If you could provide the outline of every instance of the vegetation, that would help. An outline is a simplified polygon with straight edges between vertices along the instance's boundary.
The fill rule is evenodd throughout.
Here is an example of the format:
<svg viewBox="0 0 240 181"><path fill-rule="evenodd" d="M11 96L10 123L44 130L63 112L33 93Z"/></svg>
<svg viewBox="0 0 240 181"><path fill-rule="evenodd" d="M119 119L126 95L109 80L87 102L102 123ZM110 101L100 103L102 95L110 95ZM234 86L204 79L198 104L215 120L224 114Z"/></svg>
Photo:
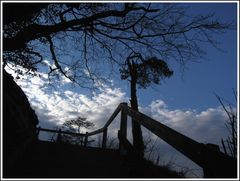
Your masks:
<svg viewBox="0 0 240 181"><path fill-rule="evenodd" d="M178 4L172 3L71 3L3 3L3 60L4 66L8 66L8 64L19 65L27 69L25 73L33 73L37 71L47 71L50 82L61 76L63 76L81 87L85 87L100 86L97 83L108 79L102 70L103 65L108 64L108 73L112 71L114 67L121 68L121 75L124 80L130 78L131 84L131 105L133 109L138 110L138 106L136 92L136 83L141 87L145 88L152 83L160 83L160 79L172 76L172 72L168 67L165 61L176 60L183 68L187 62L204 55L203 44L210 44L218 49L218 44L213 35L223 33L233 27L231 24L222 22L215 18L213 14L192 16L188 14L185 8ZM143 147L140 125L133 123L134 146L142 153ZM17 70L20 74L24 74L24 72ZM46 63L45 59L51 61Z"/></svg>
<svg viewBox="0 0 240 181"><path fill-rule="evenodd" d="M50 134L49 137L49 141L54 142L62 142L67 143L84 146L84 136L81 136L81 134L86 134L82 132L82 128L88 129L94 127L94 123L87 121L87 118L78 117L75 119L68 120L63 123L61 127L58 126L54 129L56 129L56 132L54 134ZM75 133L78 133L76 134L77 135L64 133L64 132ZM87 140L87 144L92 142L95 140ZM61 131L65 131L63 132Z"/></svg>
<svg viewBox="0 0 240 181"><path fill-rule="evenodd" d="M63 128L70 132L79 133L77 134L82 134L82 130L80 129L84 128L88 129L93 127L94 125L95 124L87 120L87 118L78 117L75 119L68 120L63 123ZM61 141L71 143L71 144L82 145L83 147L84 143L84 137L82 136L78 136L66 134L62 134L61 137ZM94 141L92 140L88 140L88 143Z"/></svg>
<svg viewBox="0 0 240 181"><path fill-rule="evenodd" d="M225 23L215 19L213 14L197 16L192 16L188 14L185 8L178 4L164 3L153 4L147 3L37 3L3 3L4 18L3 33L3 55L4 67L10 63L22 66L26 68L28 73L39 70L48 72L49 80L53 80L62 75L74 83L82 87L90 87L100 80L104 80L108 79L102 73L101 66L104 62L113 65L121 66L131 52L143 54L147 57L158 57L168 61L174 59L184 66L186 62L203 55L204 51L201 47L203 43L210 44L217 48L218 45L214 38L213 34L222 33L226 30L232 28L231 24ZM44 59L48 59L51 63L46 63ZM43 65L46 69L38 69ZM111 72L111 65L108 71Z"/></svg>
<svg viewBox="0 0 240 181"><path fill-rule="evenodd" d="M138 111L137 87L137 85L141 88L146 88L152 83L159 84L161 79L168 77L169 77L174 73L168 67L167 63L165 61L158 59L155 57L144 59L141 54L133 54L128 57L125 63L120 70L121 76L122 79L127 80L129 79L130 83L131 101L130 99L132 109ZM137 122L133 120L132 121L132 129L133 141L133 145L140 153L140 155L144 156L144 146L141 128L141 125Z"/></svg>
<svg viewBox="0 0 240 181"><path fill-rule="evenodd" d="M217 95L216 96L221 105L228 117L228 120L226 120L226 126L229 132L229 136L224 140L225 139L221 139L221 142L225 153L234 158L237 159L237 137L238 139L237 132L237 111L236 104L234 106L230 103L227 104L229 105L226 105L224 99ZM235 98L236 103L237 102L237 92L233 90L233 94Z"/></svg>

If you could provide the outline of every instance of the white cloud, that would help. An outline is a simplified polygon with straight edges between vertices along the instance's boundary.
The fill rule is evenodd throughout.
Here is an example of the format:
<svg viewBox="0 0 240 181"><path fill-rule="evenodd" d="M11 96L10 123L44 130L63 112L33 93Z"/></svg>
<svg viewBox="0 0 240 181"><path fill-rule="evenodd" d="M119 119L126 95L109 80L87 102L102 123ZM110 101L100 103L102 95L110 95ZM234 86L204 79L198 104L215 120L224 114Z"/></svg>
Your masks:
<svg viewBox="0 0 240 181"><path fill-rule="evenodd" d="M178 109L174 110L169 109L164 101L160 100L157 100L152 102L149 106L141 109L145 113L151 117L170 127L187 136L200 142L206 143L211 142L216 144L220 144L220 139L226 137L227 133L228 135L225 125L225 121L227 120L227 116L224 111L221 107L213 108L208 108L207 110L199 112L191 109L187 110L182 110Z"/></svg>
<svg viewBox="0 0 240 181"><path fill-rule="evenodd" d="M41 127L48 127L52 128L57 125L61 125L66 120L79 116L86 117L95 124L94 129L98 129L104 125L119 103L128 101L125 93L119 88L110 87L106 85L101 86L98 92L94 92L88 96L76 90L66 89L67 81L64 80L58 85L56 90L45 86L47 79L47 74L39 74L42 76L38 77L25 76L25 78L15 80L19 84L26 94L32 106L35 110L39 118ZM185 110L168 108L167 104L162 100L155 100L147 106L140 108L141 111L156 120L197 141L204 143L210 142L220 145L220 139L225 138L228 134L224 124L227 119L225 112L220 107L212 108L199 112L192 109ZM163 145L160 150L162 155L165 155L166 158L170 159L171 155L177 155L174 151L169 152L170 148ZM113 130L115 134L119 128L119 122L115 121L112 127L109 131ZM190 163L186 163L186 159L184 160L182 156L178 156L179 160L192 167L193 167Z"/></svg>
<svg viewBox="0 0 240 181"><path fill-rule="evenodd" d="M80 116L88 118L88 119L96 124L95 129L103 125L111 115L118 105L120 103L126 101L125 94L120 88L112 88L105 85L101 87L98 93L92 93L92 96L87 96L81 93L66 89L66 81L63 80L64 84L60 84L57 86L57 90L44 86L46 81L47 75L40 73L40 77L25 76L20 79L14 79L17 83L23 90L26 94L32 106L35 110L39 118L40 123L39 125L43 127L45 126L49 126L53 127L57 125L61 125L65 121ZM11 73L15 77L16 77L15 73L9 69L7 71Z"/></svg>
<svg viewBox="0 0 240 181"><path fill-rule="evenodd" d="M105 85L101 86L100 91L92 93L92 96L87 96L82 93L76 92L77 89L73 90L68 90L65 88L67 84L59 84L56 90L45 86L47 79L47 75L40 73L40 77L36 77L26 76L21 79L16 79L17 82L22 88L28 97L31 104L35 110L40 120L40 124L49 122L52 125L58 125L69 119L79 116L86 117L95 123L97 128L105 123L119 103L128 101L124 92L119 88L115 88ZM167 104L162 100L155 100L149 106L139 109L144 113L170 127L198 141L206 143L207 142L211 142L219 144L220 138L226 137L227 131L224 124L227 119L225 112L220 107L214 108L209 108L201 112L191 109L187 110L175 109L173 110L168 108ZM9 69L8 71L14 74L14 72Z"/></svg>
<svg viewBox="0 0 240 181"><path fill-rule="evenodd" d="M149 106L139 109L144 113L158 121L191 138L199 142L204 143L211 143L218 144L221 149L220 142L221 138L226 138L228 132L225 126L225 123L227 119L227 115L221 107L211 108L200 112L191 109L187 110L183 110L177 109L173 110L169 109L164 101L160 100L155 100ZM189 177L201 177L203 173L201 168L197 165L162 141L159 138L156 144L159 149L155 154L155 160L157 154L160 154L161 161L166 163L170 160L176 160L171 165L175 165L175 169L189 168L192 170L188 174ZM152 140L155 140L154 136Z"/></svg>

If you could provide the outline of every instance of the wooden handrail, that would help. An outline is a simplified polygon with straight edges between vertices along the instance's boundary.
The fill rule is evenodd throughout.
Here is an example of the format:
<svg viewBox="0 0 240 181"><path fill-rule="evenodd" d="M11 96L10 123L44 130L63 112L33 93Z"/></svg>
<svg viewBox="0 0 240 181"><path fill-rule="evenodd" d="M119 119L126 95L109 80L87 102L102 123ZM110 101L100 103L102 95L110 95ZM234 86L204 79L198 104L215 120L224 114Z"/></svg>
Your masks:
<svg viewBox="0 0 240 181"><path fill-rule="evenodd" d="M136 121L143 126L159 137L186 156L194 162L203 168L204 173L204 177L217 178L232 178L237 177L237 160L219 151L213 149L207 145L198 142L170 128L151 118L137 111L133 110L128 105L123 105L125 110L127 110L127 114L133 118L132 120Z"/></svg>
<svg viewBox="0 0 240 181"><path fill-rule="evenodd" d="M205 177L227 177L231 178L237 176L237 160L230 157L226 155L219 151L214 150L207 145L200 143L184 135L161 123L137 111L131 109L131 107L127 106L127 103L121 103L116 109L102 128L93 131L89 133L83 134L73 133L61 131L61 133L81 136L85 136L85 142L84 144L86 147L87 143L88 137L98 134L103 133L102 148L106 148L107 136L107 128L121 111L121 118L120 129L118 133L119 143L119 147L120 153L126 154L130 150L135 150L130 148L131 144L127 139L127 117L128 115L133 118L132 120L136 121L169 144L177 150L186 156L194 162L203 168L204 173ZM37 128L42 131L57 132L59 131L42 128Z"/></svg>
<svg viewBox="0 0 240 181"><path fill-rule="evenodd" d="M120 103L118 107L115 110L108 120L103 127L97 130L91 131L93 132L86 133L86 137L91 136L98 134L103 133L102 142L102 148L104 149L106 148L107 138L107 129L108 127L113 121L116 117L126 104L127 103Z"/></svg>
<svg viewBox="0 0 240 181"><path fill-rule="evenodd" d="M116 117L121 110L122 110L123 106L127 105L127 103L120 103L119 105L111 116L102 128L98 129L88 133L87 131L86 134L83 134L70 132L59 130L55 130L49 129L38 127L37 130L37 135L38 135L40 131L52 132L55 133L66 134L85 137L84 145L86 146L87 145L88 137L91 136L98 134L103 133L102 146L102 148L106 148L107 136L107 129L108 127Z"/></svg>
<svg viewBox="0 0 240 181"><path fill-rule="evenodd" d="M98 134L104 131L112 122L118 114L122 109L122 108L125 103L120 103L111 116L108 120L103 127L97 130L95 130L86 134L89 136L90 136Z"/></svg>
<svg viewBox="0 0 240 181"><path fill-rule="evenodd" d="M92 132L87 133L88 136L92 136L103 132L104 128L100 128L100 129L92 131Z"/></svg>
<svg viewBox="0 0 240 181"><path fill-rule="evenodd" d="M106 123L103 128L107 128L112 122L118 114L122 109L123 107L126 103L120 103L119 105L111 116Z"/></svg>
<svg viewBox="0 0 240 181"><path fill-rule="evenodd" d="M202 144L199 143L189 138L170 128L151 118L139 112L132 110L128 105L127 108L127 114L132 117L134 121L136 121L140 124L162 139L176 149L196 163L201 166L202 166L202 160L200 157L200 153L202 149Z"/></svg>
<svg viewBox="0 0 240 181"><path fill-rule="evenodd" d="M51 132L55 133L59 133L59 130L56 130L44 128L39 127L37 128L36 128L39 134L39 131ZM64 131L61 130L60 133L63 134L67 134L77 136L84 136L87 134L76 133L72 132Z"/></svg>

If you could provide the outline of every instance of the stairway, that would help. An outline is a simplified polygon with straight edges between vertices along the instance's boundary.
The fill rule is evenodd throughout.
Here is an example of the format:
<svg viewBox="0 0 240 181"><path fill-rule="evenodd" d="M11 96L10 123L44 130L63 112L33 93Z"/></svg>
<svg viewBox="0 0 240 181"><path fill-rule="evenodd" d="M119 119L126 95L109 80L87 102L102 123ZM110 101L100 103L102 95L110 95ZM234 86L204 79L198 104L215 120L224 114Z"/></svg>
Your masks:
<svg viewBox="0 0 240 181"><path fill-rule="evenodd" d="M167 178L175 178L180 176L177 174L164 169L163 168L154 166L145 161L134 158L133 156L127 157L120 156L117 150L95 148L83 147L72 145L67 144L46 142L42 141L38 141L29 149L21 160L15 166L12 170L14 171L9 174L9 178L144 178L148 177Z"/></svg>

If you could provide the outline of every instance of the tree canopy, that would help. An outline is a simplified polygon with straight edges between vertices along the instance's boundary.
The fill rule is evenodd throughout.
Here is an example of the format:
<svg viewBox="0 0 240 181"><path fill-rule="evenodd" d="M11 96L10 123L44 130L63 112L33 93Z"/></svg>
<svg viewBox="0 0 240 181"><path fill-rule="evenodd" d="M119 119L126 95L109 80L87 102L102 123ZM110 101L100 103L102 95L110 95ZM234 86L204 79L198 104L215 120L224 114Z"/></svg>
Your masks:
<svg viewBox="0 0 240 181"><path fill-rule="evenodd" d="M62 128L67 130L68 131L76 133L83 134L81 129L84 128L88 129L94 127L94 123L91 123L93 122L87 120L87 118L85 118L78 116L77 118L73 119L67 120L62 124ZM72 144L79 144L83 146L83 141L84 137L82 136L78 136L72 135L64 134L61 136L61 140L65 142L68 142ZM91 142L95 140L93 140L88 140L88 142Z"/></svg>
<svg viewBox="0 0 240 181"><path fill-rule="evenodd" d="M229 23L223 22L214 17L214 14L200 15L193 15L188 13L187 8L180 4L174 3L80 3L3 3L4 20L3 25L3 58L4 66L12 65L25 67L27 73L38 71L48 72L49 80L63 76L72 82L82 87L90 87L102 80L107 80L105 73L120 67L121 79L131 79L131 105L134 110L138 110L138 105L136 91L136 84L143 88L147 87L152 83L159 84L163 78L170 77L174 72L168 68L168 62L175 60L184 67L187 62L203 56L205 43L218 49L218 43L214 35L223 33L234 27ZM140 125L133 123L133 140L135 147L143 153L144 147L142 139ZM71 121L68 126L73 124L77 125L79 130L82 125L77 122Z"/></svg>
<svg viewBox="0 0 240 181"><path fill-rule="evenodd" d="M68 120L63 123L63 126L68 128L71 131L78 133L82 133L81 130L81 128L90 128L94 126L94 123L93 123L89 121L87 121L87 118L78 117L75 119Z"/></svg>
<svg viewBox="0 0 240 181"><path fill-rule="evenodd" d="M151 83L160 84L160 80L166 78L170 77L173 73L173 72L168 66L166 62L155 57L145 58L144 58L142 54L137 54L133 52L127 58L125 62L121 68L120 69L121 78L130 82L130 90L131 100L130 98L131 107L133 110L138 111L137 85L137 83L140 88L147 88ZM141 130L141 126L136 120L132 119L132 127L133 145L142 157L144 156L144 152L145 146L143 140L142 132Z"/></svg>
<svg viewBox="0 0 240 181"><path fill-rule="evenodd" d="M147 88L151 83L160 84L160 80L169 77L173 74L173 71L171 70L170 69L165 61L161 60L156 57L152 57L144 59L141 55L134 55L129 57L128 57L126 62L125 63L120 69L121 78L125 80L131 77L136 77L136 84L138 84L140 88Z"/></svg>
<svg viewBox="0 0 240 181"><path fill-rule="evenodd" d="M4 20L3 29L3 56L4 66L7 66L9 63L22 66L29 71L43 70L47 72L50 78L62 75L69 79L73 82L83 87L88 87L90 82L95 83L95 80L103 79L101 68L107 63L111 73L111 66L119 65L123 65L127 55L131 52L144 54L148 57L157 57L169 61L174 59L184 66L186 62L203 55L204 51L201 44L206 43L218 47L213 35L224 32L233 26L228 23L222 22L216 19L213 14L195 16L188 14L186 8L178 4L164 3L59 3L3 3ZM39 69L42 65L46 69ZM21 18L16 18L19 14Z"/></svg>

